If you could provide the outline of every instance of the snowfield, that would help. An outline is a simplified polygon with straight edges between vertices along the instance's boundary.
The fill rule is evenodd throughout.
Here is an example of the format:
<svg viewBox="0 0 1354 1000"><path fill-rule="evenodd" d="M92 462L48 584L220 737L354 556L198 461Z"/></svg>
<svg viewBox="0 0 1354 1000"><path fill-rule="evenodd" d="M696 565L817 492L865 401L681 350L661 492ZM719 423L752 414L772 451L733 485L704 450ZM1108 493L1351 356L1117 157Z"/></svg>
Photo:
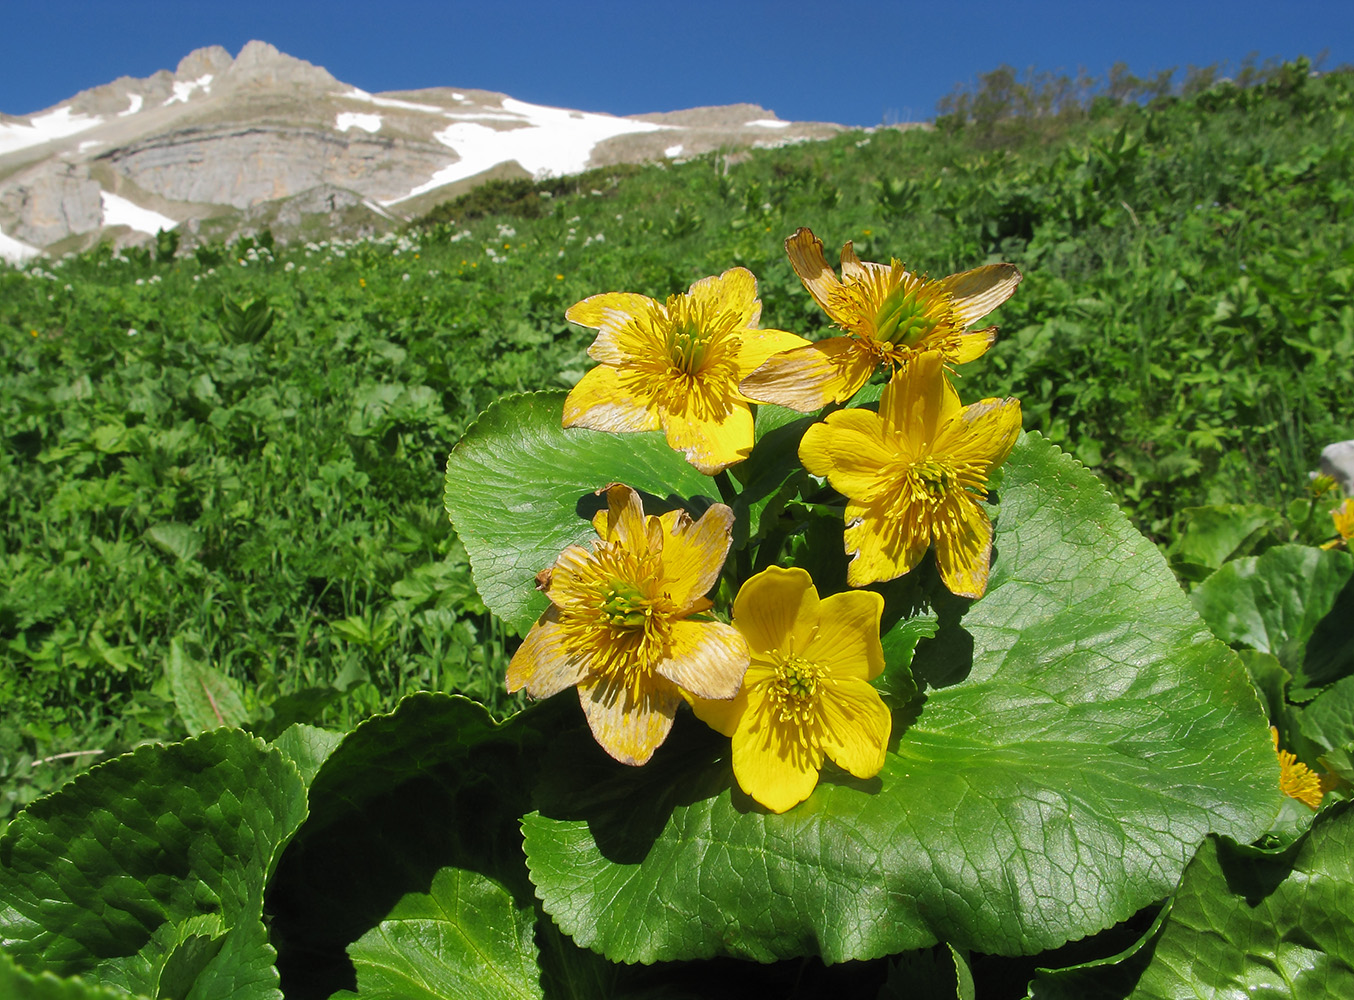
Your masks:
<svg viewBox="0 0 1354 1000"><path fill-rule="evenodd" d="M178 225L176 221L161 214L137 205L128 200L107 192L101 192L103 211L103 225L108 226L124 225L136 231L154 235L160 230L172 230Z"/></svg>
<svg viewBox="0 0 1354 1000"><path fill-rule="evenodd" d="M502 130L469 121L459 121L434 134L434 139L458 153L459 160L435 173L430 179L399 198L382 201L383 206L393 205L442 186L475 176L499 164L515 161L535 178L586 171L594 147L598 142L623 134L659 131L672 127L654 123L530 104L510 98L503 98L501 111L472 116L442 112L449 118L474 118L520 123L521 127Z"/></svg>
<svg viewBox="0 0 1354 1000"><path fill-rule="evenodd" d="M101 124L104 118L76 113L68 105L44 115L30 117L27 125L19 123L0 124L0 155L75 134Z"/></svg>

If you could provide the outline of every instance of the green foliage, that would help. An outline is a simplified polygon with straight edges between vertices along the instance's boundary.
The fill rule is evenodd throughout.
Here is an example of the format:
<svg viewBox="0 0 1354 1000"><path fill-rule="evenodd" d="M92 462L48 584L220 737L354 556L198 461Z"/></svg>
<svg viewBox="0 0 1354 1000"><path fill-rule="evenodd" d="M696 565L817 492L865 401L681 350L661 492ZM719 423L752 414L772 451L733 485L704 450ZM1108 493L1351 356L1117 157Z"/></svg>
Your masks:
<svg viewBox="0 0 1354 1000"><path fill-rule="evenodd" d="M0 824L14 818L0 843L0 994L101 998L117 985L150 996L408 994L410 976L446 993L504 992L468 958L479 947L525 996L710 995L709 986L784 994L1006 996L1040 972L1035 995L1118 996L1207 952L1188 989L1211 992L1270 968L1337 992L1348 927L1301 910L1291 891L1309 872L1343 914L1344 806L1274 808L1274 766L1251 686L1287 747L1314 768L1354 781L1349 555L1324 551L1333 496L1294 500L1322 444L1348 436L1348 376L1354 351L1354 79L1292 65L1219 82L1206 66L1166 100L1163 81L1113 71L1103 93L1008 71L939 128L850 133L827 142L478 189L395 237L281 246L266 232L233 243L91 253L0 272L0 498ZM975 604L940 600L931 568L887 587L884 694L898 732L878 787L830 771L810 801L782 817L763 815L732 787L726 746L684 715L651 766L623 773L588 744L570 695L520 712L501 684L508 657L542 605L530 582L567 541L585 539L597 489L619 478L699 514L713 486L652 438L560 430L545 414L588 367L591 336L562 319L572 302L611 289L662 297L739 263L757 274L764 325L820 337L827 322L784 260L783 240L801 224L873 261L897 256L934 277L1002 259L1025 272L991 352L961 370L964 397L1018 395L1029 432L997 492L997 556L990 594ZM840 511L825 510L792 455L811 417L759 407L753 458L731 470L739 573L776 561L809 568L826 593L843 585ZM1167 558L1207 622L1239 655L1209 641L1164 565L1101 493L1093 474ZM581 945L619 956L754 955L765 967L724 958L620 967ZM1279 886L1261 915L1242 911L1251 871ZM1246 919L1248 947L1227 952L1206 927ZM1264 855L1211 838L1175 888L1196 844L1210 832L1267 844ZM1311 924L1319 947L1288 948Z"/></svg>

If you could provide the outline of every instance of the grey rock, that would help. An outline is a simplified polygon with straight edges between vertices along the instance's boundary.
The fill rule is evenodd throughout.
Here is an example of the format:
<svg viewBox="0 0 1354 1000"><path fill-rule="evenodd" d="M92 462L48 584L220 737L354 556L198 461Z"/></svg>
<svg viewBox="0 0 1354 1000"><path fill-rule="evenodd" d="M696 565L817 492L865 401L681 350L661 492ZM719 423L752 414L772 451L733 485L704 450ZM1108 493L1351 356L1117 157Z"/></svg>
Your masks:
<svg viewBox="0 0 1354 1000"><path fill-rule="evenodd" d="M1333 477L1347 495L1354 495L1354 439L1330 444L1323 449L1319 464L1319 473Z"/></svg>
<svg viewBox="0 0 1354 1000"><path fill-rule="evenodd" d="M6 234L31 245L40 247L49 245L71 234L85 233L98 228L102 222L101 188L90 176L85 166L61 162L44 161L7 179L0 193L0 218L5 219L4 230Z"/></svg>

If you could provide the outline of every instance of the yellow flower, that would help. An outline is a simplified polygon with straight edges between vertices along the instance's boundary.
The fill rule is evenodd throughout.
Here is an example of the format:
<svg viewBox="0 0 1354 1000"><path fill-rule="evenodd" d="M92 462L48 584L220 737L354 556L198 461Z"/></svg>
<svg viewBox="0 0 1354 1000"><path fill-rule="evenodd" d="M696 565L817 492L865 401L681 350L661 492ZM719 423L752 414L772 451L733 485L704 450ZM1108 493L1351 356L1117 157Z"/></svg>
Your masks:
<svg viewBox="0 0 1354 1000"><path fill-rule="evenodd" d="M1334 527L1338 537L1322 545L1322 549L1332 549L1343 544L1348 545L1349 539L1354 536L1354 497L1347 497L1340 506L1331 511Z"/></svg>
<svg viewBox="0 0 1354 1000"><path fill-rule="evenodd" d="M889 265L860 261L848 241L841 252L842 281L827 264L822 244L808 228L801 228L785 242L792 267L813 297L845 334L774 356L741 382L740 389L749 398L811 412L831 402L844 402L860 389L881 365L892 374L924 353L937 352L947 365L962 364L983 355L995 338L996 326L974 331L967 328L1010 298L1023 276L1012 264L990 264L934 281L912 274L895 258Z"/></svg>
<svg viewBox="0 0 1354 1000"><path fill-rule="evenodd" d="M644 764L667 736L682 698L679 688L708 699L730 699L736 692L748 663L747 644L733 627L714 621L690 620L712 606L705 594L716 582L731 542L732 510L723 504L713 504L697 522L681 510L647 518L637 491L616 483L607 489L608 509L593 520L599 537L590 551L576 544L564 550L553 567L539 573L536 585L548 595L552 605L530 631L509 664L506 688L544 698L575 685L591 731L605 751L624 764Z"/></svg>
<svg viewBox="0 0 1354 1000"><path fill-rule="evenodd" d="M740 788L771 811L781 813L807 798L815 788L825 756L856 777L871 778L882 768L892 720L877 691L867 681L881 674L884 664L879 629L884 599L869 590L840 593L821 600L805 570L771 567L746 581L734 602L734 625L747 638L752 660L737 696L730 702L691 699L696 716L732 740L733 771Z"/></svg>
<svg viewBox="0 0 1354 1000"><path fill-rule="evenodd" d="M1278 745L1279 735L1276 727L1271 727L1272 740L1280 767L1279 785L1282 793L1301 802L1314 810L1318 809L1324 795L1325 788L1321 779L1304 764L1298 761L1293 753L1279 750Z"/></svg>
<svg viewBox="0 0 1354 1000"><path fill-rule="evenodd" d="M809 343L791 332L756 328L761 309L752 273L735 267L719 276L700 279L685 294L669 296L664 304L636 293L613 292L596 295L575 304L565 314L571 322L600 330L588 353L602 364L586 373L565 400L563 424L615 432L664 430L668 444L704 474L713 474L747 457L753 442L753 422L748 399L738 390L738 383L772 354Z"/></svg>
<svg viewBox="0 0 1354 1000"><path fill-rule="evenodd" d="M920 356L884 388L878 413L856 408L836 411L807 430L799 447L800 460L809 472L824 477L848 499L845 514L845 550L854 557L848 566L848 581L853 587L892 579L913 570L933 541L942 581L954 594L977 598L986 592L993 529L976 496L984 493L990 471L1007 458L1021 428L1019 400L990 398L964 407L945 374L940 354L930 353Z"/></svg>

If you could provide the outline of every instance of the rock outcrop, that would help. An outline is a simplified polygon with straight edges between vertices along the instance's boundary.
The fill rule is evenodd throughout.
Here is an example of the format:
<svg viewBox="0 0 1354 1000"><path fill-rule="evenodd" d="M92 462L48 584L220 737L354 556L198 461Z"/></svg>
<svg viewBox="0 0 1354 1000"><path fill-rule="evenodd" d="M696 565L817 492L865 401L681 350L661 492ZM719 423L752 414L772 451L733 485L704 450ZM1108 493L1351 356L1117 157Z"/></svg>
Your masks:
<svg viewBox="0 0 1354 1000"><path fill-rule="evenodd" d="M228 231L231 212L241 229L266 219L280 226L301 225L308 213L365 230L398 224L402 218L490 176L560 174L621 162L686 157L713 149L769 145L831 136L841 127L822 123L788 123L754 104L694 109L624 118L530 105L493 92L448 88L373 95L338 81L327 70L252 40L233 58L219 45L193 51L176 68L141 79L124 77L80 93L52 109L26 116L0 115L0 233L39 248L97 241L107 223L105 194L116 196L120 240L149 239L167 216L193 233L209 218L213 234Z"/></svg>

